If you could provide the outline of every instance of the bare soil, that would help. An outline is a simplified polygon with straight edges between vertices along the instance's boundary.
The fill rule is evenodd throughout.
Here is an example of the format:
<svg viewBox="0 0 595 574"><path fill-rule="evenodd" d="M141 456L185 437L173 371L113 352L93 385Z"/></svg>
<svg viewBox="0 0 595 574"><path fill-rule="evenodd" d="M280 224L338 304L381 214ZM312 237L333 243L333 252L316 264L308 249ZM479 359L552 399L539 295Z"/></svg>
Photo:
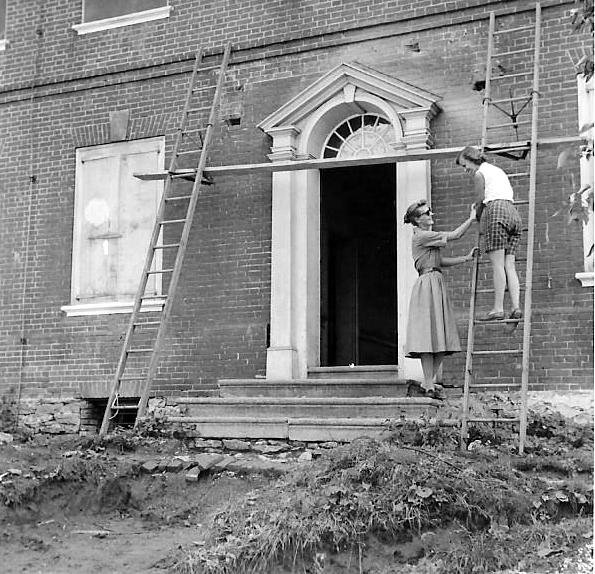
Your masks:
<svg viewBox="0 0 595 574"><path fill-rule="evenodd" d="M20 470L23 474L15 475L16 493L26 491L21 502L0 508L0 571L4 573L85 574L107 573L111 574L165 572L172 562L167 558L181 547L192 547L202 544L214 514L248 492L267 484L268 479L258 475L241 477L228 472L208 476L195 483L186 483L183 472L174 473L138 474L137 470L143 459L143 453L105 453L95 456L84 450L82 460L91 473L79 481L72 474L66 479L59 476L49 482L43 480L62 464L81 458L79 454L71 455L72 443L40 445L34 444L0 446L0 474L7 469ZM32 482L39 484L34 491L29 490Z"/></svg>

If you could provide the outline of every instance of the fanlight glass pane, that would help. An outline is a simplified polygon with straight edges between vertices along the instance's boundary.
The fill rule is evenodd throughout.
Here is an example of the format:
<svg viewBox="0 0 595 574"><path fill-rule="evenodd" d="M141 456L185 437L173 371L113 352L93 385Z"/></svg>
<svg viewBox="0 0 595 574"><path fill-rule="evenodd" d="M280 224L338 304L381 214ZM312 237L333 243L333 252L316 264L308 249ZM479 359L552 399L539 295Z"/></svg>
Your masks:
<svg viewBox="0 0 595 574"><path fill-rule="evenodd" d="M395 136L394 129L387 119L376 114L361 114L347 119L337 127L329 137L324 147L323 158L339 157L343 158L358 157L369 157L389 153L394 150Z"/></svg>

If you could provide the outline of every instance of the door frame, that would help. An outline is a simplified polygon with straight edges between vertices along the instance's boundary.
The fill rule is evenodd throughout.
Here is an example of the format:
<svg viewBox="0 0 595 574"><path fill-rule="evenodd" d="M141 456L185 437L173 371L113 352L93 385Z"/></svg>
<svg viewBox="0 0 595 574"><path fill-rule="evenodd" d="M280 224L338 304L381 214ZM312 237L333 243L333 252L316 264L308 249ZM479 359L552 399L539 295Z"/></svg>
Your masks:
<svg viewBox="0 0 595 574"><path fill-rule="evenodd" d="M271 286L270 345L267 350L266 378L271 380L307 379L308 368L320 366L320 170L312 169L272 173ZM348 83L321 103L319 94L307 114L299 106L299 100L308 96L300 95L270 116L260 126L273 140L269 157L273 162L306 157L320 157L327 137L339 122L363 108L366 112L377 113L388 119L395 132L396 147L405 150L429 149L431 143L430 122L439 109L433 102L413 103L409 107ZM411 255L412 226L401 224L408 205L419 199L430 199L430 161L396 162L397 279L398 315L397 319L399 377L422 379L420 361L406 358L403 351L410 291L417 277ZM411 95L397 85L394 89L395 93ZM289 104L296 102L294 112Z"/></svg>

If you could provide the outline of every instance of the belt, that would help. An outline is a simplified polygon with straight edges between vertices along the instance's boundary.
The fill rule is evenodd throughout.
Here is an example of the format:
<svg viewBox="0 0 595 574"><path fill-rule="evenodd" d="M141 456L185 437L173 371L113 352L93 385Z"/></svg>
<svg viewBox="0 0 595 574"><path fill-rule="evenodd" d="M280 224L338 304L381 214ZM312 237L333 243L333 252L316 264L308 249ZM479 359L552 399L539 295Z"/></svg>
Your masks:
<svg viewBox="0 0 595 574"><path fill-rule="evenodd" d="M422 270L418 272L420 276L426 274L436 271L435 272L443 273L442 272L441 268L435 267L431 267L433 268L427 268Z"/></svg>

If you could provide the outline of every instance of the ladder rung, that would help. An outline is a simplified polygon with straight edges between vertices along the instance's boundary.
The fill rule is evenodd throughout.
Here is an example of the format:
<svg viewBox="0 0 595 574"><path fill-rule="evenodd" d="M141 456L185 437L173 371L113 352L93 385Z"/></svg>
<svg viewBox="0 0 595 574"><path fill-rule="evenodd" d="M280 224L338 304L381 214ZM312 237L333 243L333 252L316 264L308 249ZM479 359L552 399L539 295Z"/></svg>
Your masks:
<svg viewBox="0 0 595 574"><path fill-rule="evenodd" d="M140 349L129 349L125 352L130 353L144 353L151 352L154 350L151 348L144 348Z"/></svg>
<svg viewBox="0 0 595 574"><path fill-rule="evenodd" d="M193 88L192 91L193 93L197 93L210 90L216 88L216 85L212 84L214 85L202 86Z"/></svg>
<svg viewBox="0 0 595 574"><path fill-rule="evenodd" d="M497 34L512 33L517 31L532 30L534 29L534 25L527 25L525 26L521 26L513 28L506 29L502 29L494 31L494 34Z"/></svg>
<svg viewBox="0 0 595 574"><path fill-rule="evenodd" d="M493 126L488 126L485 128L489 130L492 129L497 129L505 127L513 127L523 125L529 125L532 123L529 119L525 121L509 122L508 123L492 125ZM498 151L510 151L506 148ZM521 149L517 147L513 148L511 149Z"/></svg>
<svg viewBox="0 0 595 574"><path fill-rule="evenodd" d="M520 418L468 418L467 422L491 423L516 423L520 422Z"/></svg>
<svg viewBox="0 0 595 574"><path fill-rule="evenodd" d="M197 69L197 73L208 71L217 70L219 70L221 66L219 63L219 65L215 65L200 67Z"/></svg>
<svg viewBox="0 0 595 574"><path fill-rule="evenodd" d="M522 353L522 349L509 349L507 350L491 350L473 351L473 355L485 355L483 356L492 355L496 355L500 354L507 355L518 354Z"/></svg>
<svg viewBox="0 0 595 574"><path fill-rule="evenodd" d="M484 325L497 324L517 323L522 320L522 318L520 319L505 319L499 320L483 321L476 319L474 320L474 324ZM493 292L493 290L490 291Z"/></svg>
<svg viewBox="0 0 595 574"><path fill-rule="evenodd" d="M178 223L182 223L186 221L185 217L184 219L167 220L163 220L158 223L161 225L174 224Z"/></svg>
<svg viewBox="0 0 595 574"><path fill-rule="evenodd" d="M495 76L491 77L490 80L497 80L511 78L526 76L528 76L532 74L532 72L528 71L526 72L518 73Z"/></svg>
<svg viewBox="0 0 595 574"><path fill-rule="evenodd" d="M194 179L196 175L196 170L194 169L188 169L190 170L180 173L171 173L170 175L172 179L188 178L192 178L194 181Z"/></svg>
<svg viewBox="0 0 595 574"><path fill-rule="evenodd" d="M486 264L490 263L489 259L485 258L481 258L483 259L479 259L478 262L480 264ZM526 258L515 258L515 262L526 262Z"/></svg>
<svg viewBox="0 0 595 574"><path fill-rule="evenodd" d="M513 55L522 53L533 52L535 48L525 48L527 49L522 49L505 52L496 54L493 54L492 58L497 58L499 57Z"/></svg>
<svg viewBox="0 0 595 574"><path fill-rule="evenodd" d="M528 176L531 174L528 172L518 172L520 173L516 173L508 174L508 177L510 178L523 177Z"/></svg>
<svg viewBox="0 0 595 574"><path fill-rule="evenodd" d="M180 156L196 154L202 152L202 148L198 148L200 149L188 150L176 153L176 156Z"/></svg>
<svg viewBox="0 0 595 574"><path fill-rule="evenodd" d="M181 135L185 135L197 133L204 133L206 130L206 128L193 128L185 130L184 130Z"/></svg>
<svg viewBox="0 0 595 574"><path fill-rule="evenodd" d="M189 114L194 113L198 113L210 110L211 109L210 106L204 106L206 107L201 107L189 108L186 113Z"/></svg>
<svg viewBox="0 0 595 574"><path fill-rule="evenodd" d="M112 405L111 410L134 410L138 409L138 405Z"/></svg>
<svg viewBox="0 0 595 574"><path fill-rule="evenodd" d="M153 300L157 299L164 300L166 297L166 295L144 295L140 298L143 300Z"/></svg>
<svg viewBox="0 0 595 574"><path fill-rule="evenodd" d="M478 389L488 389L493 388L510 387L519 386L519 384L513 383L493 383L489 384L487 383L483 383L481 384L471 384L470 383L469 388Z"/></svg>
<svg viewBox="0 0 595 574"><path fill-rule="evenodd" d="M148 326L157 325L161 324L161 321L148 321L144 322L136 322L132 324L135 326Z"/></svg>
<svg viewBox="0 0 595 574"><path fill-rule="evenodd" d="M162 274L169 273L173 272L173 268L167 268L169 269L155 270L151 270L147 272L148 275L155 274Z"/></svg>
<svg viewBox="0 0 595 574"><path fill-rule="evenodd" d="M487 288L485 289L477 289L476 292L478 294L489 294L494 292L493 288ZM506 289L506 293L508 290L509 289Z"/></svg>
<svg viewBox="0 0 595 574"><path fill-rule="evenodd" d="M123 376L121 377L120 377L119 381L139 381L144 380L147 378L144 376Z"/></svg>
<svg viewBox="0 0 595 574"><path fill-rule="evenodd" d="M529 100L533 97L530 95L528 96L523 96L493 100L489 101L490 104L506 103L507 102L522 101Z"/></svg>
<svg viewBox="0 0 595 574"><path fill-rule="evenodd" d="M152 248L155 250L172 248L176 248L180 246L180 244L178 243L173 243L175 244L171 244L157 245Z"/></svg>
<svg viewBox="0 0 595 574"><path fill-rule="evenodd" d="M514 203L516 205L527 205L530 203L529 200L514 200L513 204ZM529 229L523 229L525 231Z"/></svg>
<svg viewBox="0 0 595 574"><path fill-rule="evenodd" d="M182 196L176 196L170 197L165 199L166 202L187 200L191 198L191 195L186 195Z"/></svg>

